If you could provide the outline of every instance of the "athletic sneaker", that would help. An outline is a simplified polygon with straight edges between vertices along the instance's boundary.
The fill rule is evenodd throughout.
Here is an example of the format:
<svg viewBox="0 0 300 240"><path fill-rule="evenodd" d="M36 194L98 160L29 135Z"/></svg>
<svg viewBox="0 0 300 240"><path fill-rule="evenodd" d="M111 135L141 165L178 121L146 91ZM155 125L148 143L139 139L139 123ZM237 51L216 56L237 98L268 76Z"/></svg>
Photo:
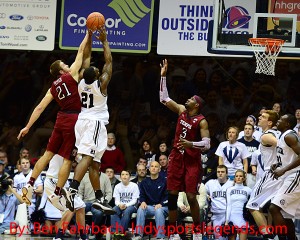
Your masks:
<svg viewBox="0 0 300 240"><path fill-rule="evenodd" d="M62 196L57 195L53 193L53 194L48 197L48 199L54 207L55 207L59 210L61 211L65 211L66 209L66 201L64 197Z"/></svg>
<svg viewBox="0 0 300 240"><path fill-rule="evenodd" d="M202 240L202 234L200 233L194 233L193 236L193 240Z"/></svg>
<svg viewBox="0 0 300 240"><path fill-rule="evenodd" d="M102 211L107 215L112 215L116 213L116 211L108 204L107 200L104 200L103 202L98 199L96 199L94 203L93 202L92 207L94 207L94 208Z"/></svg>
<svg viewBox="0 0 300 240"><path fill-rule="evenodd" d="M143 239L141 235L135 234L132 238L132 240L142 240Z"/></svg>
<svg viewBox="0 0 300 240"><path fill-rule="evenodd" d="M169 239L172 240L181 240L180 235L178 234L173 234L171 235L170 235Z"/></svg>
<svg viewBox="0 0 300 240"><path fill-rule="evenodd" d="M66 206L72 213L74 210L74 199L76 195L78 192L78 190L71 188L69 188L69 191L67 191L63 188L62 187L61 193L64 198L65 198L66 202Z"/></svg>
<svg viewBox="0 0 300 240"><path fill-rule="evenodd" d="M30 205L32 204L31 199L32 201L33 190L33 186L32 186L29 184L28 184L22 188L22 200L27 204L25 205Z"/></svg>

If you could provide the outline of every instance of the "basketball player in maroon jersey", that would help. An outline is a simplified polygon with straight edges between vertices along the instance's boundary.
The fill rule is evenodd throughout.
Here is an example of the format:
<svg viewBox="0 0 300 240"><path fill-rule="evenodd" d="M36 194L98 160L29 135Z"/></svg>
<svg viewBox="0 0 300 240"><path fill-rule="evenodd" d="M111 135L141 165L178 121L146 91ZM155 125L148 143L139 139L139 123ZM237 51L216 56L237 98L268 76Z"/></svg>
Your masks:
<svg viewBox="0 0 300 240"><path fill-rule="evenodd" d="M51 136L48 143L47 148L44 154L37 162L33 170L32 175L27 185L22 188L22 200L28 205L30 205L33 192L33 186L36 179L45 168L56 153L64 158L64 163L60 170L56 188L53 194L49 198L52 204L60 210L63 211L65 207L61 200L65 198L61 197L63 187L68 179L72 163L69 159L75 143L75 136L74 127L81 109L81 103L78 91L78 82L80 79L80 71L87 63L89 67L89 62L85 58L86 48L91 47L91 33L88 31L85 37L79 47L75 61L70 67L60 60L57 60L50 65L50 73L57 78L52 84L51 88L47 92L45 96L34 110L26 126L19 132L18 139L25 136L29 131L30 128L35 122L53 99L59 104L60 110L57 114L56 122Z"/></svg>
<svg viewBox="0 0 300 240"><path fill-rule="evenodd" d="M167 188L169 192L168 202L169 212L169 224L175 227L177 216L177 201L179 192L182 191L186 192L187 198L189 203L194 224L194 226L200 226L200 212L198 203L196 197L201 182L202 174L201 151L206 150L210 148L210 138L207 121L200 112L204 103L203 99L196 95L190 98L186 101L185 105L181 105L169 98L166 83L166 76L168 64L166 58L161 65L160 99L160 102L179 115L177 122L173 147L169 157L169 165L167 173ZM200 238L200 231L197 231L194 236L194 240ZM178 235L174 235L170 238L178 238Z"/></svg>

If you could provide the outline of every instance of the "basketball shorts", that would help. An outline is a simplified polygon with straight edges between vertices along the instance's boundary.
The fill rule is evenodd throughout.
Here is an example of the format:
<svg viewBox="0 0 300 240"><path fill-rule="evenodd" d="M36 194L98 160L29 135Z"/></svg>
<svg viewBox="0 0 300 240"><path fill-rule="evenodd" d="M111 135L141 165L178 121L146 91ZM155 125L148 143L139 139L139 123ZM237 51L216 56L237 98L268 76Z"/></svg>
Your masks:
<svg viewBox="0 0 300 240"><path fill-rule="evenodd" d="M82 154L92 156L96 162L100 162L101 158L105 151L107 146L107 131L103 121L96 120L82 119L78 119L75 126L75 130L76 142L75 144L78 150L78 154Z"/></svg>
<svg viewBox="0 0 300 240"><path fill-rule="evenodd" d="M284 178L282 186L280 188L275 196L272 200L271 203L272 203L278 206L285 212L290 215L296 217L300 217L295 215L299 214L298 208L299 209L300 187L299 183L300 179L300 169L296 172L290 174Z"/></svg>
<svg viewBox="0 0 300 240"><path fill-rule="evenodd" d="M272 178L272 173L268 171L264 173L264 174L256 184L252 190L250 198L246 206L249 209L258 210L263 207L265 203L266 203L275 196L275 195L283 183L282 178L280 178L277 180Z"/></svg>
<svg viewBox="0 0 300 240"><path fill-rule="evenodd" d="M78 118L78 114L65 113L63 114L58 114L55 125L47 146L47 150L59 155L66 159L70 159L71 152L73 151L75 142L75 136L74 127Z"/></svg>
<svg viewBox="0 0 300 240"><path fill-rule="evenodd" d="M57 181L57 179L53 178L46 177L44 183L44 188L46 193L48 197L52 195L56 187ZM85 208L85 204L81 198L77 195L76 195L74 199L74 206L75 210L82 209L80 208Z"/></svg>
<svg viewBox="0 0 300 240"><path fill-rule="evenodd" d="M192 193L197 194L201 183L202 175L202 168L201 157L197 158L193 158L188 155L182 154L174 148L169 156L169 163L167 173L167 188L170 192L171 190L178 191L183 191L187 193Z"/></svg>
<svg viewBox="0 0 300 240"><path fill-rule="evenodd" d="M213 227L213 231L214 233L215 239L219 239L219 240L223 239L227 239L221 236L222 234L222 224L226 223L225 222L225 217L226 213L225 212L223 213L213 214L211 218L212 223Z"/></svg>

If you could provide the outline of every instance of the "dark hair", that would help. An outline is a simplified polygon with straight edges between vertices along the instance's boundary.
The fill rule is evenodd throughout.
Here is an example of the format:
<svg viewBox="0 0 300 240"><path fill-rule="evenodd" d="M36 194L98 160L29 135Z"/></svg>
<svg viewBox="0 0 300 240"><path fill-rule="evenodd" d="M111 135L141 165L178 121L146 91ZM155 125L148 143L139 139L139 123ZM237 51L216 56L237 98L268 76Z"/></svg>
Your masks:
<svg viewBox="0 0 300 240"><path fill-rule="evenodd" d="M131 171L126 169L123 169L120 174L121 175L123 171L129 173L127 174L131 175Z"/></svg>
<svg viewBox="0 0 300 240"><path fill-rule="evenodd" d="M244 125L244 129L246 125L247 126L251 126L251 127L254 132L254 126L252 124L248 123Z"/></svg>
<svg viewBox="0 0 300 240"><path fill-rule="evenodd" d="M91 84L95 81L96 77L95 67L92 66L84 70L83 74L83 78L84 78L86 84Z"/></svg>
<svg viewBox="0 0 300 240"><path fill-rule="evenodd" d="M295 115L290 114L286 114L287 116L287 120L290 126L289 129L293 129L297 124L297 120L295 116Z"/></svg>
<svg viewBox="0 0 300 240"><path fill-rule="evenodd" d="M57 77L62 74L58 73L60 72L61 69L62 71L61 65L60 67L61 60L57 60L51 64L50 68L50 72L52 76Z"/></svg>

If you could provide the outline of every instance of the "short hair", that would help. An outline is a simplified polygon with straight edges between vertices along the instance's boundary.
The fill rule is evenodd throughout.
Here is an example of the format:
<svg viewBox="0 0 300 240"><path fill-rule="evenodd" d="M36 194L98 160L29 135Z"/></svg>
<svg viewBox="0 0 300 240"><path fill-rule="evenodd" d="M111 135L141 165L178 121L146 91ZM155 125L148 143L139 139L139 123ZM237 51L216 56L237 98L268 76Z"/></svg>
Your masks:
<svg viewBox="0 0 300 240"><path fill-rule="evenodd" d="M279 118L279 114L276 112L272 110L266 110L266 111L265 113L269 115L268 120L272 122L272 127L275 126Z"/></svg>
<svg viewBox="0 0 300 240"><path fill-rule="evenodd" d="M295 116L296 115L290 114L286 114L288 123L289 123L290 127L289 129L293 129L297 124L297 120Z"/></svg>
<svg viewBox="0 0 300 240"><path fill-rule="evenodd" d="M138 167L142 166L143 167L144 167L146 171L146 166L143 164L139 163L139 165L138 163L136 167L138 171Z"/></svg>
<svg viewBox="0 0 300 240"><path fill-rule="evenodd" d="M226 170L226 174L228 174L228 170L227 166L223 165L219 165L218 164L217 169L220 168L224 168Z"/></svg>
<svg viewBox="0 0 300 240"><path fill-rule="evenodd" d="M246 125L247 126L251 126L251 127L254 132L254 126L252 124L248 123L244 125L244 129Z"/></svg>
<svg viewBox="0 0 300 240"><path fill-rule="evenodd" d="M61 65L60 67L61 60L57 60L53 62L50 67L50 72L52 76L57 77L60 75L60 70L62 70Z"/></svg>
<svg viewBox="0 0 300 240"><path fill-rule="evenodd" d="M122 172L126 172L130 175L131 175L131 171L127 170L128 169L123 169L120 174L121 176Z"/></svg>
<svg viewBox="0 0 300 240"><path fill-rule="evenodd" d="M96 80L96 76L95 67L91 66L91 67L85 69L83 73L83 77L85 81L86 84L91 84Z"/></svg>
<svg viewBox="0 0 300 240"><path fill-rule="evenodd" d="M111 166L109 166L105 168L105 173L107 169L112 169L113 171L114 172L115 172L114 168Z"/></svg>

